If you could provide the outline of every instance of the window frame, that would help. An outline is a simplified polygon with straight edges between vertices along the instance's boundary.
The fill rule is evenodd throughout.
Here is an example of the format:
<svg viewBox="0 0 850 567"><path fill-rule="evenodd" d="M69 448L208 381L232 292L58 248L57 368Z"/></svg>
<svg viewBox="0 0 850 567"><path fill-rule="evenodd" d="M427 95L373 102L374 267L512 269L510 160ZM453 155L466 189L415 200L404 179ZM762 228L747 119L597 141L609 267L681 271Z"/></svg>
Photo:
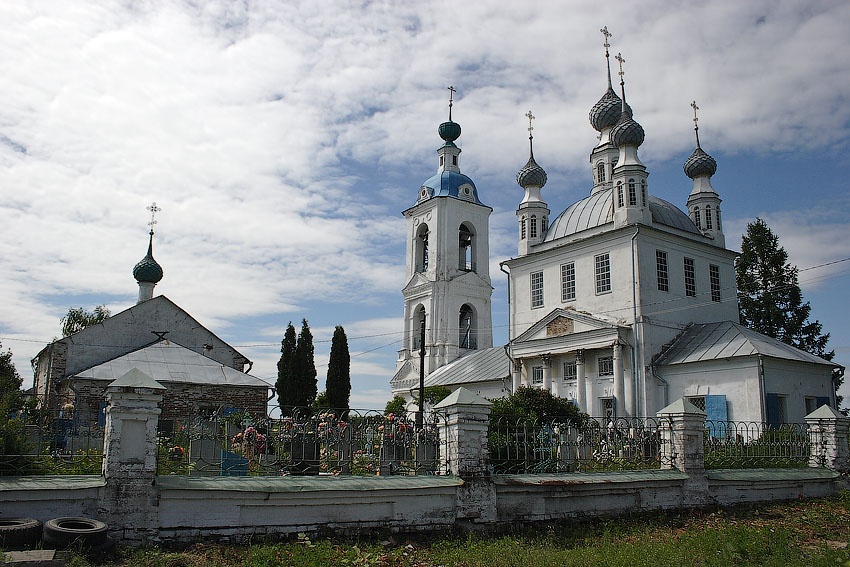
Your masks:
<svg viewBox="0 0 850 567"><path fill-rule="evenodd" d="M576 279L575 262L572 261L561 264L561 298L562 302L574 301L576 298Z"/></svg>
<svg viewBox="0 0 850 567"><path fill-rule="evenodd" d="M543 270L530 273L530 305L532 309L544 307L544 285Z"/></svg>
<svg viewBox="0 0 850 567"><path fill-rule="evenodd" d="M594 255L595 275L595 285L596 295L600 295L612 292L610 252Z"/></svg>
<svg viewBox="0 0 850 567"><path fill-rule="evenodd" d="M705 208L705 224L706 230L713 230L712 225L711 205L706 205Z"/></svg>
<svg viewBox="0 0 850 567"><path fill-rule="evenodd" d="M628 200L629 206L637 206L637 202L636 183L634 178L630 178L628 182Z"/></svg>
<svg viewBox="0 0 850 567"><path fill-rule="evenodd" d="M541 365L539 366L532 366L531 384L533 386L539 385L543 385L544 381L543 374L543 366Z"/></svg>
<svg viewBox="0 0 850 567"><path fill-rule="evenodd" d="M576 360L566 360L563 364L563 381L570 381L577 380L577 364ZM568 373L568 368L570 370Z"/></svg>
<svg viewBox="0 0 850 567"><path fill-rule="evenodd" d="M696 297L696 288L695 265L694 258L684 257L683 262L685 295L688 297Z"/></svg>
<svg viewBox="0 0 850 567"><path fill-rule="evenodd" d="M721 293L721 285L719 265L709 264L709 276L710 286L711 300L715 302L719 302L722 300Z"/></svg>
<svg viewBox="0 0 850 567"><path fill-rule="evenodd" d="M535 238L538 236L537 223L537 219L536 215L531 215L529 222L529 238Z"/></svg>
<svg viewBox="0 0 850 567"><path fill-rule="evenodd" d="M669 292L669 276L668 255L666 251L656 249L656 265L657 287L658 291Z"/></svg>
<svg viewBox="0 0 850 567"><path fill-rule="evenodd" d="M603 377L614 376L613 355L603 355L597 357L596 361L597 365L597 376L601 378ZM603 363L605 367L604 374L603 372Z"/></svg>

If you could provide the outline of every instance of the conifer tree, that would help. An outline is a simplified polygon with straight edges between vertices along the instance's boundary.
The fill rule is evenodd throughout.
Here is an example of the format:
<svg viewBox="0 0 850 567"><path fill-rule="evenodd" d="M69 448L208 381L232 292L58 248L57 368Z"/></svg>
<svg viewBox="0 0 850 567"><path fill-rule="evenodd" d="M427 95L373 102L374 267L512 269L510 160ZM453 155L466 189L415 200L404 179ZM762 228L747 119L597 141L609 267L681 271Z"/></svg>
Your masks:
<svg viewBox="0 0 850 567"><path fill-rule="evenodd" d="M278 402L280 406L292 406L297 405L297 391L295 367L296 365L296 332L294 327L290 321L281 344L281 357L278 363L278 378L275 386L278 398Z"/></svg>
<svg viewBox="0 0 850 567"><path fill-rule="evenodd" d="M350 357L346 334L342 326L337 325L333 335L328 367L326 386L327 397L329 407L333 408L348 409L351 388L350 375Z"/></svg>
<svg viewBox="0 0 850 567"><path fill-rule="evenodd" d="M300 333L297 340L294 371L295 377L295 393L297 397L295 405L305 407L310 405L316 398L318 392L317 387L317 373L315 368L313 338L307 320L303 319Z"/></svg>
<svg viewBox="0 0 850 567"><path fill-rule="evenodd" d="M755 222L748 224L747 231L742 240L742 253L736 265L736 273L741 323L752 329L827 360L832 360L835 351L826 351L829 334L822 334L822 325L816 320L810 323L809 316L811 308L809 302L803 302L801 290L798 283L798 269L788 263L788 253L779 245L778 238L761 218L757 218Z"/></svg>

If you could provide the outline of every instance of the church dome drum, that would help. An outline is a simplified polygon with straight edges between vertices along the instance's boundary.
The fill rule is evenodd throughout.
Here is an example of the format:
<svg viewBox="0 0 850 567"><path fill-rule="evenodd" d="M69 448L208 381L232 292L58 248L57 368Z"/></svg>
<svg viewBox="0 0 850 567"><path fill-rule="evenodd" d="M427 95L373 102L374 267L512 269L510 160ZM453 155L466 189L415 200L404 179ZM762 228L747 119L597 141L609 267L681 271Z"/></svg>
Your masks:
<svg viewBox="0 0 850 567"><path fill-rule="evenodd" d="M687 176L692 179L703 175L713 176L717 169L717 164L714 158L698 147L697 147L689 158L685 162L683 166L684 171Z"/></svg>

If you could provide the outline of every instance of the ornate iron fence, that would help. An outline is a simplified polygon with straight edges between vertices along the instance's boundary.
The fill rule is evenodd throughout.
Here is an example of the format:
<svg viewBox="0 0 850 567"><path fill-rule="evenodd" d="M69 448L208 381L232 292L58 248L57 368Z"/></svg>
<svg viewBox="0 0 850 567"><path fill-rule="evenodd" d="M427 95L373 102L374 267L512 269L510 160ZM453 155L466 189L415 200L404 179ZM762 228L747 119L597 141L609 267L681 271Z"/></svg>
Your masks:
<svg viewBox="0 0 850 567"><path fill-rule="evenodd" d="M791 423L778 425L770 425L758 422L728 421L714 421L708 420L704 437L704 460L706 469L781 468L808 467L810 453L810 441L806 424Z"/></svg>
<svg viewBox="0 0 850 567"><path fill-rule="evenodd" d="M532 473L604 471L650 469L660 468L662 456L662 437L660 431L660 420L656 418L589 418L580 423L574 423L557 418L546 418L535 420L503 415L491 416L488 440L491 467L495 473Z"/></svg>
<svg viewBox="0 0 850 567"><path fill-rule="evenodd" d="M100 474L103 461L104 427L96 421L92 422L78 417L72 407L49 413L38 411L30 413L22 410L0 417L0 475L10 476L37 475Z"/></svg>
<svg viewBox="0 0 850 567"><path fill-rule="evenodd" d="M246 411L237 411L224 415L223 411L205 415L194 415L170 423L159 431L157 453L157 473L207 476L351 475L445 474L440 458L445 455L444 442L439 439L438 426L446 419L440 412L427 413L422 427L416 427L413 415L386 415L372 410L312 410L303 408L274 408L270 416L255 416Z"/></svg>

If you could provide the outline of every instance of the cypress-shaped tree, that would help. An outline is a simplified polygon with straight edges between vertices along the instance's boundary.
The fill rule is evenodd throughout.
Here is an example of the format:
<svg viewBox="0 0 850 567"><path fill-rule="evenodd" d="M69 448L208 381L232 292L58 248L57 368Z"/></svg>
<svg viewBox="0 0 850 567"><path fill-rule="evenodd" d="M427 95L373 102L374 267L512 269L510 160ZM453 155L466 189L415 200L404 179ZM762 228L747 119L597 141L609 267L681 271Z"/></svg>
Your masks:
<svg viewBox="0 0 850 567"><path fill-rule="evenodd" d="M342 326L337 325L333 335L328 367L326 386L327 397L329 407L333 408L348 409L351 388L350 377L350 357L346 334Z"/></svg>
<svg viewBox="0 0 850 567"><path fill-rule="evenodd" d="M290 321L281 344L281 357L278 363L278 377L275 386L280 406L292 406L297 405L297 394L298 388L296 382L296 374L295 370L296 362L296 332L294 327Z"/></svg>
<svg viewBox="0 0 850 567"><path fill-rule="evenodd" d="M317 387L317 373L315 368L313 338L307 320L303 318L301 330L297 340L295 355L296 397L296 405L305 407L310 405L316 398L318 392Z"/></svg>
<svg viewBox="0 0 850 567"><path fill-rule="evenodd" d="M757 218L755 222L749 224L742 241L742 253L736 265L736 275L741 323L752 329L827 360L832 360L835 351L826 351L829 334L822 334L822 325L816 320L810 323L809 316L811 308L809 302L803 302L801 290L798 283L798 269L788 263L788 254L779 243L778 238L761 218Z"/></svg>

